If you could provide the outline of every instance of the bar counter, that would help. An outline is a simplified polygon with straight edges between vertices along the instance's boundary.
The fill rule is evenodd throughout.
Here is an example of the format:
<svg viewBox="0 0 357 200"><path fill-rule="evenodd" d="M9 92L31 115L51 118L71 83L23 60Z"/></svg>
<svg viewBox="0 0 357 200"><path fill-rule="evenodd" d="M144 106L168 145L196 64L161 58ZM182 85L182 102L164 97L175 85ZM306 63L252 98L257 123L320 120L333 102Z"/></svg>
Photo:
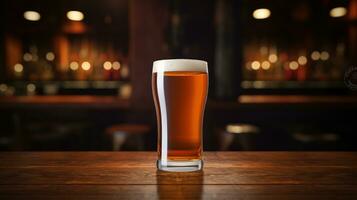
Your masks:
<svg viewBox="0 0 357 200"><path fill-rule="evenodd" d="M0 157L0 199L242 199L357 199L357 152L204 152L204 158L205 163L203 172L170 173L157 171L155 164L156 152L1 152Z"/></svg>
<svg viewBox="0 0 357 200"><path fill-rule="evenodd" d="M72 107L95 108L105 109L108 108L128 108L130 104L129 100L114 96L105 96L83 95L55 95L53 96L10 96L0 97L0 108L45 108L50 106L53 107Z"/></svg>
<svg viewBox="0 0 357 200"><path fill-rule="evenodd" d="M60 106L75 106L90 107L97 108L95 107L112 108L130 108L130 99L126 99L114 96L104 96L82 95L56 95L54 96L6 96L0 97L0 107L7 108L14 107L12 108L33 107ZM322 96L300 95L242 95L237 98L237 101L230 101L208 100L208 106L215 108L228 108L253 105L305 105L313 104L332 105L356 105L357 101L357 96L352 95L340 96Z"/></svg>

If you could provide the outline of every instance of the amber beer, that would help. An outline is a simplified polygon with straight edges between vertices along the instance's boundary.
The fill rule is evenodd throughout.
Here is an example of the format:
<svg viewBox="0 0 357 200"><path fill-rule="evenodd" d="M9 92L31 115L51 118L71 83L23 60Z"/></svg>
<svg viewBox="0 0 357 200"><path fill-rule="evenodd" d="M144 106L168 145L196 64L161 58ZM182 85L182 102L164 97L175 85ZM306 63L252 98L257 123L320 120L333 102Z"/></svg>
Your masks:
<svg viewBox="0 0 357 200"><path fill-rule="evenodd" d="M158 169L168 171L193 171L202 169L202 128L204 111L208 88L208 77L207 62L199 60L183 59L173 59L171 60L163 60L155 61L153 65L152 84L152 89L155 103L158 125Z"/></svg>

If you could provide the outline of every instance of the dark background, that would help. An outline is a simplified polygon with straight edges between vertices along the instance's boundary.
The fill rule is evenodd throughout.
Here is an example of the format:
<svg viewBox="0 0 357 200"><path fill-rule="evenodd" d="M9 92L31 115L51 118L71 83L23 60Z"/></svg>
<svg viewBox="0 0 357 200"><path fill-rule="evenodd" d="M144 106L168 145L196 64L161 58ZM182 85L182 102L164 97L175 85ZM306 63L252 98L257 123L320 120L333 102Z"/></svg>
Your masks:
<svg viewBox="0 0 357 200"><path fill-rule="evenodd" d="M274 0L218 0L198 1L162 0L46 1L4 0L0 4L2 14L0 40L0 150L109 150L113 148L114 135L126 125L132 125L140 134L130 129L121 150L156 150L156 120L151 93L151 70L153 60L169 58L194 58L208 61L210 81L209 96L205 112L204 131L204 150L356 150L355 127L357 105L356 84L357 34L357 0L351 0L296 0L292 1ZM252 15L255 9L268 8L271 13L267 19L255 19ZM72 21L65 15L70 10L81 11L85 18L80 21ZM24 19L25 11L36 11L42 16L37 22ZM344 15L337 17L331 15L331 10L338 7L347 10ZM82 68L83 62L89 62L91 66L87 71ZM102 67L107 60L112 68L108 70ZM114 69L114 62L120 63L120 69ZM55 59L48 59L48 53L53 53ZM72 69L73 62L78 64L78 69ZM299 62L302 56L307 62Z"/></svg>

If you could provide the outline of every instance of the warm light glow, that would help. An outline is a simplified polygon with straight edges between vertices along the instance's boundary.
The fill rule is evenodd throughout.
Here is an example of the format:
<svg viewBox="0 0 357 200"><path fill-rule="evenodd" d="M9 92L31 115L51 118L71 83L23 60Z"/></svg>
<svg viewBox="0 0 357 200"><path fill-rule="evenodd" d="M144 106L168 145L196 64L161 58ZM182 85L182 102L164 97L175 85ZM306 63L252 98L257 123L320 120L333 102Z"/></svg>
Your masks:
<svg viewBox="0 0 357 200"><path fill-rule="evenodd" d="M336 17L334 18L345 16L347 12L347 9L344 7L337 7L335 8L334 8L330 10L330 16L332 17Z"/></svg>
<svg viewBox="0 0 357 200"><path fill-rule="evenodd" d="M311 59L316 61L317 60L321 59L320 58L320 53L317 51L313 51L311 55Z"/></svg>
<svg viewBox="0 0 357 200"><path fill-rule="evenodd" d="M260 8L262 9L256 9L253 13L253 17L256 19L264 19L268 18L271 14L270 10L265 8Z"/></svg>
<svg viewBox="0 0 357 200"><path fill-rule="evenodd" d="M326 60L330 59L329 58L329 53L326 51L322 51L320 55L320 59L325 61Z"/></svg>
<svg viewBox="0 0 357 200"><path fill-rule="evenodd" d="M26 20L32 21L36 21L40 20L41 16L39 12L33 11L25 11L23 15Z"/></svg>
<svg viewBox="0 0 357 200"><path fill-rule="evenodd" d="M246 62L245 66L247 70L251 70L251 62Z"/></svg>
<svg viewBox="0 0 357 200"><path fill-rule="evenodd" d="M49 61L53 61L55 58L55 56L53 52L50 52L46 53L46 59Z"/></svg>
<svg viewBox="0 0 357 200"><path fill-rule="evenodd" d="M36 90L36 86L33 84L31 83L27 85L27 91L30 92L34 92Z"/></svg>
<svg viewBox="0 0 357 200"><path fill-rule="evenodd" d="M8 88L9 87L5 84L0 84L0 92L5 93L3 92L7 92L6 91Z"/></svg>
<svg viewBox="0 0 357 200"><path fill-rule="evenodd" d="M307 62L307 58L304 56L299 56L298 59L298 63L301 65L305 65Z"/></svg>
<svg viewBox="0 0 357 200"><path fill-rule="evenodd" d="M68 11L67 13L67 17L69 20L76 21L80 21L84 19L84 14L82 12L78 11Z"/></svg>
<svg viewBox="0 0 357 200"><path fill-rule="evenodd" d="M23 57L23 60L28 62L32 60L32 55L29 53L25 53Z"/></svg>
<svg viewBox="0 0 357 200"><path fill-rule="evenodd" d="M37 54L33 54L32 57L32 61L36 61L34 62L38 61L38 55Z"/></svg>
<svg viewBox="0 0 357 200"><path fill-rule="evenodd" d="M129 68L128 66L124 64L122 67L122 68L120 72L121 76L124 78L130 77L129 76L129 71L130 73Z"/></svg>
<svg viewBox="0 0 357 200"><path fill-rule="evenodd" d="M78 70L79 66L78 62L73 61L73 62L70 63L70 69L76 71L74 70Z"/></svg>
<svg viewBox="0 0 357 200"><path fill-rule="evenodd" d="M124 98L129 98L131 96L132 92L132 86L129 84L124 84L124 85L120 87L120 96Z"/></svg>
<svg viewBox="0 0 357 200"><path fill-rule="evenodd" d="M268 60L272 63L273 63L277 62L278 58L277 55L273 54L270 54Z"/></svg>
<svg viewBox="0 0 357 200"><path fill-rule="evenodd" d="M20 73L23 71L23 65L19 63L18 63L14 65L14 71Z"/></svg>
<svg viewBox="0 0 357 200"><path fill-rule="evenodd" d="M87 71L91 68L91 64L89 62L85 61L86 62L83 62L81 66L83 70Z"/></svg>
<svg viewBox="0 0 357 200"><path fill-rule="evenodd" d="M106 70L111 70L112 66L111 62L107 61L105 63L104 61L103 68Z"/></svg>
<svg viewBox="0 0 357 200"><path fill-rule="evenodd" d="M260 67L260 63L257 61L253 61L251 65L251 68L254 70L258 70Z"/></svg>
<svg viewBox="0 0 357 200"><path fill-rule="evenodd" d="M262 69L266 70L270 69L271 64L267 61L263 61L261 66L262 68Z"/></svg>
<svg viewBox="0 0 357 200"><path fill-rule="evenodd" d="M114 70L119 70L121 66L119 62L118 61L114 61L116 62L113 62L112 66Z"/></svg>
<svg viewBox="0 0 357 200"><path fill-rule="evenodd" d="M259 50L261 51L259 52L263 55L266 55L268 52L268 47L264 46L261 46Z"/></svg>
<svg viewBox="0 0 357 200"><path fill-rule="evenodd" d="M295 70L298 69L299 65L298 63L299 62L293 61L289 63L289 67L291 70Z"/></svg>

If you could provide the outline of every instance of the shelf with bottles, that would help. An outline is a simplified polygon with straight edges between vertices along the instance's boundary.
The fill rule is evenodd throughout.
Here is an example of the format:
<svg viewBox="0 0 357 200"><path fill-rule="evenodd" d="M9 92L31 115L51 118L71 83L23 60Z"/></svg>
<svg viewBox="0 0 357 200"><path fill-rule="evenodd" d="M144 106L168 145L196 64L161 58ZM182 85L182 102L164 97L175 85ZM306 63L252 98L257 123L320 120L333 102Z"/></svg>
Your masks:
<svg viewBox="0 0 357 200"><path fill-rule="evenodd" d="M246 45L244 49L244 56L245 62L242 68L243 74L242 88L328 88L335 88L344 87L343 78L344 72L349 66L345 53L345 43L339 43L334 46L323 48L310 48L285 49L276 47L276 45L258 45L254 44Z"/></svg>
<svg viewBox="0 0 357 200"><path fill-rule="evenodd" d="M53 37L52 42L46 41L27 42L14 38L7 38L7 48L6 71L6 75L2 79L0 95L44 95L75 94L83 95L89 94L122 95L121 88L130 88L130 71L127 57L120 50L120 48L113 45L108 42L102 42L95 39L84 36L73 37L66 35ZM132 89L123 89L127 91ZM123 95L127 97L128 93Z"/></svg>
<svg viewBox="0 0 357 200"><path fill-rule="evenodd" d="M67 35L53 37L52 42L48 41L38 40L31 42L10 36L5 38L6 53L5 72L7 73L1 75L0 88L0 96L25 95L46 95L69 94L90 94L121 95L124 87L125 98L129 96L126 91L131 91L130 80L130 71L127 57L120 50L120 48L112 45L108 42L103 42L83 36L73 38Z"/></svg>
<svg viewBox="0 0 357 200"><path fill-rule="evenodd" d="M102 81L129 80L129 70L127 58L120 50L109 43L103 43L85 38L71 40L68 37L60 36L53 39L53 45L48 45L45 41L45 45L35 43L29 44L9 38L6 45L7 49L7 56L6 63L7 71L5 79L10 80L47 81L56 80L61 80L84 81L82 80Z"/></svg>
<svg viewBox="0 0 357 200"><path fill-rule="evenodd" d="M132 90L131 82L119 81L9 81L5 82L0 82L0 96L35 96L66 95L103 95L118 96L126 99L130 98Z"/></svg>

